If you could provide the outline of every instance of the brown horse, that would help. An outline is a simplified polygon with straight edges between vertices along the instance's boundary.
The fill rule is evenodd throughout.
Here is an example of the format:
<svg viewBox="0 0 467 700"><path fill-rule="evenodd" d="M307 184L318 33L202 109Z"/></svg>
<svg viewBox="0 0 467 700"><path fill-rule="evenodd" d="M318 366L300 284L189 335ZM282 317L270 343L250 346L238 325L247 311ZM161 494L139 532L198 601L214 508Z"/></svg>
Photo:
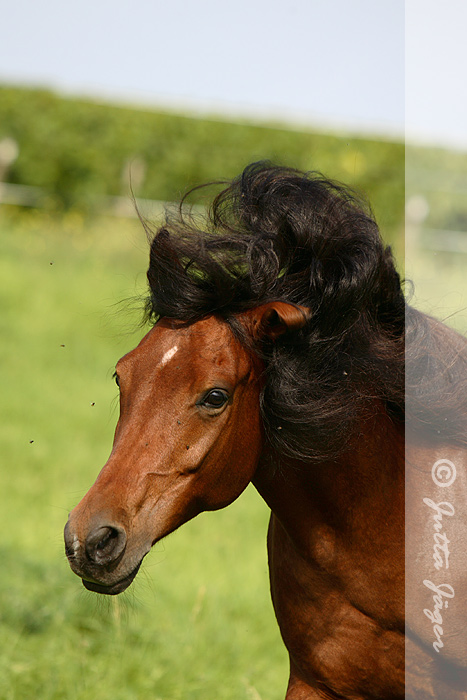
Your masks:
<svg viewBox="0 0 467 700"><path fill-rule="evenodd" d="M407 424L411 444L405 445L404 338L406 308L390 251L384 248L374 219L347 190L318 176L262 164L250 166L214 200L209 219L201 224L181 212L153 236L150 255L148 316L157 322L136 348L117 363L115 378L120 388L120 414L111 455L92 488L70 515L65 531L66 552L72 568L89 590L112 595L127 589L152 545L202 511L223 508L236 499L251 480L271 510L268 544L272 598L281 633L290 656L290 677L286 700L329 698L402 699L406 690L418 698L464 698L466 636L460 606L443 636L445 657L432 647L433 621L422 610L447 598L446 589L429 589L422 580L436 581L429 552L413 575L408 624L407 680L405 676L404 524L405 448L412 475L422 474L422 486L411 477L408 517L416 533L408 548L413 559L433 540L433 533L423 531L422 522L428 522L441 498L427 488L434 459L456 463L458 476L467 453L464 432L466 347L463 339L413 310L408 310L411 419ZM443 413L433 400L440 383L458 409ZM463 577L459 568L451 581L460 602ZM436 355L435 369L425 361ZM435 506L423 505L425 495Z"/></svg>

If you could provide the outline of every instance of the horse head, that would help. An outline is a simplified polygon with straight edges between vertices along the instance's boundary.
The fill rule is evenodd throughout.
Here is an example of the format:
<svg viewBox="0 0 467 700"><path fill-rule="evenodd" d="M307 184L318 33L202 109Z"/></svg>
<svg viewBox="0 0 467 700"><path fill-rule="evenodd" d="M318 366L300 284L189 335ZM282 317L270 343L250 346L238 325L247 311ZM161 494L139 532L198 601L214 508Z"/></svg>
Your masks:
<svg viewBox="0 0 467 700"><path fill-rule="evenodd" d="M159 320L135 349L126 355L117 363L115 377L120 389L120 413L110 457L93 486L71 513L65 529L66 551L72 570L81 577L86 588L100 593L117 594L129 586L152 545L202 511L222 508L236 499L253 478L263 446L263 436L259 399L262 386L263 361L236 337L228 323L213 315L187 326L165 318ZM274 341L278 336L305 325L307 310L280 302L260 306L242 315L238 320L252 342Z"/></svg>

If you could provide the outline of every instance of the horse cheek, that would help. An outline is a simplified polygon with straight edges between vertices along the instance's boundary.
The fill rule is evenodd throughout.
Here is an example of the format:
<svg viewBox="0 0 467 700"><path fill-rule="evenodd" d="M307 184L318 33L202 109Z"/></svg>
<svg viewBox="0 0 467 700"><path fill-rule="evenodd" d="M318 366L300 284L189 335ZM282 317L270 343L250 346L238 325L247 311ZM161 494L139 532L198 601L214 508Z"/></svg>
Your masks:
<svg viewBox="0 0 467 700"><path fill-rule="evenodd" d="M215 451L210 460L210 475L214 474L214 478L210 476L203 501L204 510L217 510L227 506L238 498L253 478L261 454L263 443L263 436L259 416L245 409L245 414L248 418L248 425L245 425L243 420L241 426L236 426L231 434L226 435L223 441L222 449Z"/></svg>

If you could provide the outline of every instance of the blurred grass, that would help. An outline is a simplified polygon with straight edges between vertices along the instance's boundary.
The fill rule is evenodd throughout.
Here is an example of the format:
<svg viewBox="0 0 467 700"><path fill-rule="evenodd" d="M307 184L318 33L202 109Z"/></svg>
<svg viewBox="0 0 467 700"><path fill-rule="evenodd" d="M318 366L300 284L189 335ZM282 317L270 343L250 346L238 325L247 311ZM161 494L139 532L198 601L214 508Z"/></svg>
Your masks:
<svg viewBox="0 0 467 700"><path fill-rule="evenodd" d="M426 250L417 247L415 251L411 249L405 259L406 279L413 283L406 286L410 303L424 312L441 320L462 334L467 334L467 256L463 254L456 254Z"/></svg>
<svg viewBox="0 0 467 700"><path fill-rule="evenodd" d="M0 215L1 382L0 425L3 465L0 475L0 526L2 532L0 582L0 699L121 700L150 697L161 700L215 698L283 698L287 677L287 660L270 603L265 543L268 510L252 488L227 510L200 516L153 549L131 589L118 599L104 599L86 591L68 568L63 549L62 532L68 512L88 489L109 455L117 414L116 389L111 376L116 359L133 347L144 331L138 325L141 310L119 301L142 294L148 249L140 224L109 219L89 224L75 214L56 219L36 212L17 218Z"/></svg>
<svg viewBox="0 0 467 700"><path fill-rule="evenodd" d="M105 599L86 591L69 569L63 552L62 531L68 513L90 486L109 455L117 413L117 391L111 377L116 360L135 345L145 331L138 327L142 305L120 301L144 294L148 244L138 222L109 219L87 221L77 212L57 217L38 212L11 215L6 207L0 215L1 392L0 407L0 440L3 462L0 478L1 569L0 576L0 699L13 700L36 698L43 700L131 700L148 696L157 700L205 700L211 698L259 700L283 700L289 668L270 602L265 544L268 510L252 487L233 505L223 511L201 515L155 547L129 591L116 599ZM464 280L460 260L453 274L453 262L418 252L408 273L416 283L418 296L429 293L438 315L440 294Z"/></svg>
<svg viewBox="0 0 467 700"><path fill-rule="evenodd" d="M412 279L415 285L412 302L418 308L442 320L462 333L467 333L467 247L467 180L465 176L467 165L467 153L435 148L427 148L411 145L406 148L405 170L406 178L406 201L405 266L407 279Z"/></svg>

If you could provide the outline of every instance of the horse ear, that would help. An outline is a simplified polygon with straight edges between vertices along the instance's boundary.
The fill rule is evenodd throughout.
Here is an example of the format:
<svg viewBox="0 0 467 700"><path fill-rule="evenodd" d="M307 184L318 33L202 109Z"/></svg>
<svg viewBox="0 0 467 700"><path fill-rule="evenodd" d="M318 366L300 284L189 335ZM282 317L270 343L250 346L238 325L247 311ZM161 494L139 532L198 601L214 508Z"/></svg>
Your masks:
<svg viewBox="0 0 467 700"><path fill-rule="evenodd" d="M304 326L311 317L311 312L308 308L283 302L271 302L255 308L245 314L251 332L254 338L259 339L266 337L273 340L288 332L300 329Z"/></svg>

